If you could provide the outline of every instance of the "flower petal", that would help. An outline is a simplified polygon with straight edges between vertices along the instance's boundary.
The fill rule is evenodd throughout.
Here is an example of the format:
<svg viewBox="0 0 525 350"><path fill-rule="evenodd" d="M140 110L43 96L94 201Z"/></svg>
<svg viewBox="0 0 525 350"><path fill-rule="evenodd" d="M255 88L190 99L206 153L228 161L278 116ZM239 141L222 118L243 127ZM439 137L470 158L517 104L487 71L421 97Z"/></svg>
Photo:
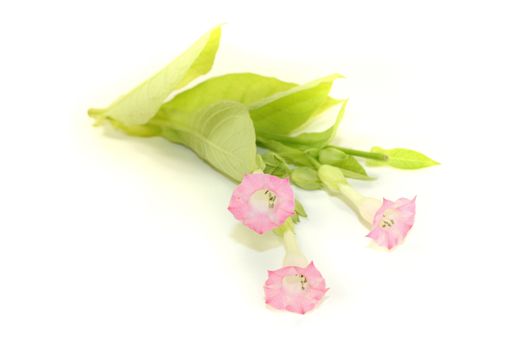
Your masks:
<svg viewBox="0 0 525 350"><path fill-rule="evenodd" d="M383 204L374 217L372 231L366 236L373 239L378 245L383 246L389 249L393 248L402 242L414 224L415 214L415 196L412 200L404 198L400 198L394 202L384 199Z"/></svg>
<svg viewBox="0 0 525 350"><path fill-rule="evenodd" d="M253 230L260 234L278 227L282 225L295 211L295 201L294 194L288 179L282 179L278 177L270 175L257 173L246 175L243 179L240 185L236 187L232 195L228 209L234 216L237 219ZM252 197L258 192L262 193L269 198L262 207L252 204Z"/></svg>
<svg viewBox="0 0 525 350"><path fill-rule="evenodd" d="M264 285L266 303L275 308L303 314L313 309L323 297L328 289L325 286L325 280L312 262L307 267L289 266L273 271L268 271L268 278ZM287 278L291 278L292 282L285 281ZM295 283L296 285L289 285Z"/></svg>

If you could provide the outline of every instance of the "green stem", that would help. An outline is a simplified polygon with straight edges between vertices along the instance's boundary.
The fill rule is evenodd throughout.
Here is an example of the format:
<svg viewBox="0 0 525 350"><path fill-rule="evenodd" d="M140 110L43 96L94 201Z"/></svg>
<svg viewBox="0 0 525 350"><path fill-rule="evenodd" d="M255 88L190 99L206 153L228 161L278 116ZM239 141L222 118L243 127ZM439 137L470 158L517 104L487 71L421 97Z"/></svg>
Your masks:
<svg viewBox="0 0 525 350"><path fill-rule="evenodd" d="M321 163L318 162L314 157L307 155L307 156L309 160L312 164L314 166L315 170L317 170L321 167Z"/></svg>
<svg viewBox="0 0 525 350"><path fill-rule="evenodd" d="M349 155L351 155L364 158L372 159L382 161L387 161L389 156L379 153L362 151L343 147L339 146L335 146L331 145L330 147L332 147L342 151Z"/></svg>

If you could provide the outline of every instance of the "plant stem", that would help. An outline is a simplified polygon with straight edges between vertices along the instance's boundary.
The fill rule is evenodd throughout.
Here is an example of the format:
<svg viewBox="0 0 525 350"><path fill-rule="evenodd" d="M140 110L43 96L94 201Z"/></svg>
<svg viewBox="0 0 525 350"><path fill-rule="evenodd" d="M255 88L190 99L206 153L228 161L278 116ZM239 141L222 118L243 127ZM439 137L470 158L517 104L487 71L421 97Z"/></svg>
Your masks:
<svg viewBox="0 0 525 350"><path fill-rule="evenodd" d="M283 263L284 266L293 266L306 267L308 264L308 260L302 253L298 246L295 234L292 229L287 229L283 235L283 241L286 253Z"/></svg>
<svg viewBox="0 0 525 350"><path fill-rule="evenodd" d="M302 254L299 248L295 237L295 233L291 230L286 230L283 235L283 240L285 249L287 253L292 254Z"/></svg>
<svg viewBox="0 0 525 350"><path fill-rule="evenodd" d="M389 156L379 153L362 151L343 147L339 146L329 146L335 148L344 152L349 155L351 155L364 158L372 159L382 161L387 161Z"/></svg>

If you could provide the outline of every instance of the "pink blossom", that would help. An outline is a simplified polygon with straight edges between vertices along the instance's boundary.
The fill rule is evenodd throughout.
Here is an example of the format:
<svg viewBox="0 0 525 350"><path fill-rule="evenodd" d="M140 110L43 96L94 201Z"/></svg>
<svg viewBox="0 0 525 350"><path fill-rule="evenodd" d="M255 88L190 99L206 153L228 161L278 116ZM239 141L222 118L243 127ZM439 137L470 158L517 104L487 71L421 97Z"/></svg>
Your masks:
<svg viewBox="0 0 525 350"><path fill-rule="evenodd" d="M394 202L384 199L381 207L377 211L374 215L371 232L366 236L371 238L379 245L391 249L402 242L414 223L415 213L415 197L411 200L404 198L400 198Z"/></svg>
<svg viewBox="0 0 525 350"><path fill-rule="evenodd" d="M306 267L290 266L285 266L280 269L273 271L268 271L268 278L264 287L265 292L266 304L270 305L275 308L303 314L313 309L323 297L328 289L325 286L325 280L311 261Z"/></svg>
<svg viewBox="0 0 525 350"><path fill-rule="evenodd" d="M288 179L282 179L275 176L259 173L246 175L239 186L237 186L232 195L228 209L239 220L253 230L260 234L278 227L282 225L295 211L295 205L294 194Z"/></svg>

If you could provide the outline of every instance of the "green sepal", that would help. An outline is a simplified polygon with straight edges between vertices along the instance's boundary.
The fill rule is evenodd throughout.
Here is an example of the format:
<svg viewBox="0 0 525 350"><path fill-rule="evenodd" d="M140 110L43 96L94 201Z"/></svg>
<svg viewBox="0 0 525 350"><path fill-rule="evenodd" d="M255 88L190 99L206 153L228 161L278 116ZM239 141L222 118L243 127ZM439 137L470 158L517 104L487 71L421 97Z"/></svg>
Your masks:
<svg viewBox="0 0 525 350"><path fill-rule="evenodd" d="M263 158L260 154L257 154L256 157L256 164L258 169L263 169L263 171L266 167L266 164Z"/></svg>
<svg viewBox="0 0 525 350"><path fill-rule="evenodd" d="M264 173L276 176L283 178L289 177L291 171L288 166L286 162L282 157L277 154L273 152L266 152L262 157L263 162L264 161L265 165L264 169Z"/></svg>
<svg viewBox="0 0 525 350"><path fill-rule="evenodd" d="M293 231L294 229L295 224L299 222L297 221L296 223L294 220L294 216L291 216L280 226L274 229L273 230L274 233L280 236L283 236L286 231Z"/></svg>
<svg viewBox="0 0 525 350"><path fill-rule="evenodd" d="M295 212L297 216L306 218L307 216L307 214L303 206L300 201L296 199L295 202Z"/></svg>

